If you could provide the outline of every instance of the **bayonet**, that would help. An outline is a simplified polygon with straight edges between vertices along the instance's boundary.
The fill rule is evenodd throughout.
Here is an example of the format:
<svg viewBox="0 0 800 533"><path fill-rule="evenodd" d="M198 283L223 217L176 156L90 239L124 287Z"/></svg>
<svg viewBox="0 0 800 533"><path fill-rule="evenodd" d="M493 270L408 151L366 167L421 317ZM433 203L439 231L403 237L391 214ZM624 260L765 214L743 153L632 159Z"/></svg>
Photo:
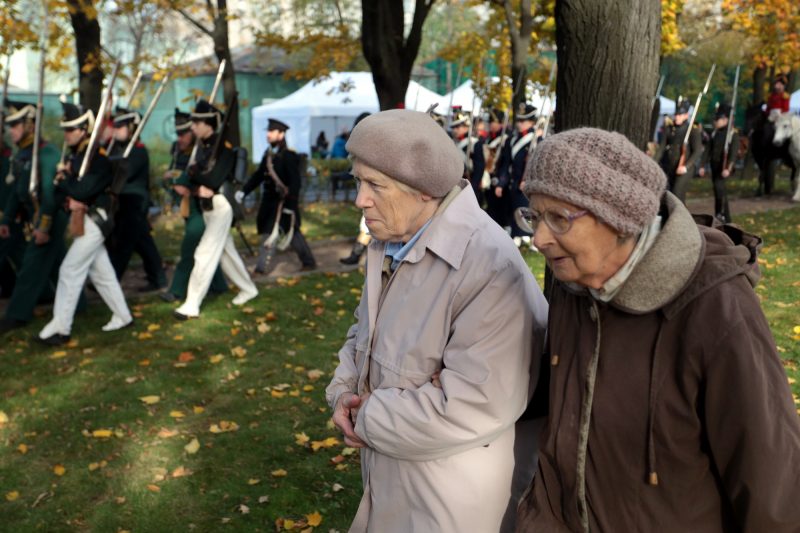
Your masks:
<svg viewBox="0 0 800 533"><path fill-rule="evenodd" d="M169 80L170 75L166 74L164 77L146 111L142 119L139 123L124 152L123 158L128 158L132 150L139 138L144 127L148 121Z"/></svg>
<svg viewBox="0 0 800 533"><path fill-rule="evenodd" d="M734 122L737 96L738 92L738 85L741 65L737 65L735 76L734 85L731 103L731 110L728 119L724 148L723 169L727 167L729 154L730 144L732 139L734 128Z"/></svg>
<svg viewBox="0 0 800 533"><path fill-rule="evenodd" d="M702 92L698 94L695 105L690 118L688 127L685 136L683 143L684 146L688 145L690 134L695 121L702 98L707 92L717 64L713 63L711 68Z"/></svg>
<svg viewBox="0 0 800 533"><path fill-rule="evenodd" d="M557 62L554 61L551 67L547 86L546 90L544 103L547 107L547 112L543 108L542 118L546 117L546 121L544 124L542 137L543 139L547 136L552 110L552 85L555 77L557 66ZM536 143L534 140L534 146Z"/></svg>
<svg viewBox="0 0 800 533"><path fill-rule="evenodd" d="M40 178L39 164L42 123L44 81L46 58L47 41L49 18L49 12L46 0L43 4L44 12L42 34L40 38L40 49L39 84L35 116L34 135L31 172L29 182L29 193L33 202L35 211L38 211L38 206L37 189Z"/></svg>
<svg viewBox="0 0 800 533"><path fill-rule="evenodd" d="M9 51L7 56L4 74L3 85L3 94L2 101L0 101L0 150L5 150L5 145L5 102L8 96L8 92L10 73L10 66L11 52ZM4 176L0 176L0 179L4 179Z"/></svg>
<svg viewBox="0 0 800 533"><path fill-rule="evenodd" d="M88 146L82 162L78 176L79 181L85 176L97 145L99 141L99 131L104 126L103 121L109 106L112 90L117 77L120 66L118 61L114 67L107 87L102 99L101 103L90 138Z"/></svg>
<svg viewBox="0 0 800 533"><path fill-rule="evenodd" d="M213 105L217 93L222 79L226 64L226 60L223 59L220 63L215 81L208 99L209 104ZM200 145L202 141L198 138L195 142L195 144L191 153L189 162L186 169L196 164Z"/></svg>
<svg viewBox="0 0 800 533"><path fill-rule="evenodd" d="M138 71L130 92L128 98L127 104L126 105L128 109L132 109L132 104L138 90L141 80L142 76L142 72ZM110 154L116 142L116 140L113 136L108 145L107 152Z"/></svg>

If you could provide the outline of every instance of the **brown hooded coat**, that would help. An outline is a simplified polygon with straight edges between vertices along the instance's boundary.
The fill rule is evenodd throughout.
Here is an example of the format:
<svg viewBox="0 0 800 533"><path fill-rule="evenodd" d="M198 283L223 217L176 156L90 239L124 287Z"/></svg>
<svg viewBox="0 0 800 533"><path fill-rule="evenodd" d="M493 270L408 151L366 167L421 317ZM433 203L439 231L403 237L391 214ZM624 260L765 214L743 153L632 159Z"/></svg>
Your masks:
<svg viewBox="0 0 800 533"><path fill-rule="evenodd" d="M787 533L800 531L800 423L769 327L752 288L758 277L753 237L731 228L728 232L735 240L750 240L750 248L732 240L721 231L696 225L686 208L668 192L662 214L665 218L658 238L610 304L595 301L587 293L556 282L550 301L549 326L550 350L549 419L541 441L539 470L531 491L521 503L517 529L524 532L718 532Z"/></svg>

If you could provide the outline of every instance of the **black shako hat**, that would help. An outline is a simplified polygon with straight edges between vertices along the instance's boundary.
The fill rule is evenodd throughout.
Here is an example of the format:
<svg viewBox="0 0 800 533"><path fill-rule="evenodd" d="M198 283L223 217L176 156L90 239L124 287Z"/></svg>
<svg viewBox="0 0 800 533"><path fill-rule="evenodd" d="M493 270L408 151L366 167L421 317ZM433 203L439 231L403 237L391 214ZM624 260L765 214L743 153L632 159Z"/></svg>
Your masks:
<svg viewBox="0 0 800 533"><path fill-rule="evenodd" d="M188 131L191 127L191 114L182 111L176 107L174 113L174 119L175 131L179 134Z"/></svg>
<svg viewBox="0 0 800 533"><path fill-rule="evenodd" d="M17 102L6 99L4 103L5 113L5 123L9 126L13 126L26 119L34 120L36 115L36 104L25 102Z"/></svg>
<svg viewBox="0 0 800 533"><path fill-rule="evenodd" d="M516 120L531 120L535 119L537 108L529 103L520 103L517 111Z"/></svg>
<svg viewBox="0 0 800 533"><path fill-rule="evenodd" d="M113 118L113 127L119 127L127 125L138 125L141 120L141 116L137 111L128 109L118 106L116 106Z"/></svg>
<svg viewBox="0 0 800 533"><path fill-rule="evenodd" d="M691 108L691 104L689 100L684 98L679 97L675 110L675 115L684 114L688 114Z"/></svg>
<svg viewBox="0 0 800 533"><path fill-rule="evenodd" d="M63 115L59 125L62 129L73 128L79 128L91 131L94 125L94 114L91 109L85 110L81 105L76 105L62 100Z"/></svg>
<svg viewBox="0 0 800 533"><path fill-rule="evenodd" d="M489 110L489 121L492 122L502 123L505 121L506 113L502 110L498 108L493 108Z"/></svg>
<svg viewBox="0 0 800 533"><path fill-rule="evenodd" d="M219 125L223 116L222 112L207 101L203 99L197 101L194 111L190 114L191 121L204 122L216 129Z"/></svg>
<svg viewBox="0 0 800 533"><path fill-rule="evenodd" d="M267 131L273 130L277 130L283 132L287 131L290 127L282 121L272 118L268 119Z"/></svg>
<svg viewBox="0 0 800 533"><path fill-rule="evenodd" d="M720 103L717 107L714 114L714 120L716 120L724 117L727 118L730 116L731 110L731 106L726 103Z"/></svg>

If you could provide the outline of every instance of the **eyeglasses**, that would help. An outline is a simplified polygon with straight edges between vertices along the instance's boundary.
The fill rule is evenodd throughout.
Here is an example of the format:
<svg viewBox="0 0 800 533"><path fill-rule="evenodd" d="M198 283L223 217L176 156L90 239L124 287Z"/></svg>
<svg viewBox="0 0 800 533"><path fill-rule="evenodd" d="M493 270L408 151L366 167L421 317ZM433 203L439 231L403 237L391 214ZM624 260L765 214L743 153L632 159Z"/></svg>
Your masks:
<svg viewBox="0 0 800 533"><path fill-rule="evenodd" d="M534 234L540 222L543 220L548 227L553 233L561 235L567 233L572 227L574 220L586 215L590 212L586 210L580 210L572 213L565 208L555 208L545 210L541 213L531 209L523 207L519 209L518 225L525 231Z"/></svg>

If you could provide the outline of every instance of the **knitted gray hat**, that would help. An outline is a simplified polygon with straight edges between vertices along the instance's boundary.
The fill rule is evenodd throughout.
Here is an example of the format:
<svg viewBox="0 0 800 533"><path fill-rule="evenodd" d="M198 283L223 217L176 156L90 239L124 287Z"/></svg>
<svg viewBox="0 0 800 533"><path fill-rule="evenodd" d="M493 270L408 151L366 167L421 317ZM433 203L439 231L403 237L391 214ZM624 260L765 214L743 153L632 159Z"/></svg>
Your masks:
<svg viewBox="0 0 800 533"><path fill-rule="evenodd" d="M619 133L592 128L579 128L552 135L544 140L536 147L526 168L524 191L526 195L539 194L550 196L586 209L612 227L626 234L638 234L658 213L660 200L664 193L667 179L659 165Z"/></svg>
<svg viewBox="0 0 800 533"><path fill-rule="evenodd" d="M345 148L349 153L363 163L421 192L436 198L445 196L462 178L464 167L464 157L447 134L427 113L398 109L373 114L359 122L351 133Z"/></svg>

